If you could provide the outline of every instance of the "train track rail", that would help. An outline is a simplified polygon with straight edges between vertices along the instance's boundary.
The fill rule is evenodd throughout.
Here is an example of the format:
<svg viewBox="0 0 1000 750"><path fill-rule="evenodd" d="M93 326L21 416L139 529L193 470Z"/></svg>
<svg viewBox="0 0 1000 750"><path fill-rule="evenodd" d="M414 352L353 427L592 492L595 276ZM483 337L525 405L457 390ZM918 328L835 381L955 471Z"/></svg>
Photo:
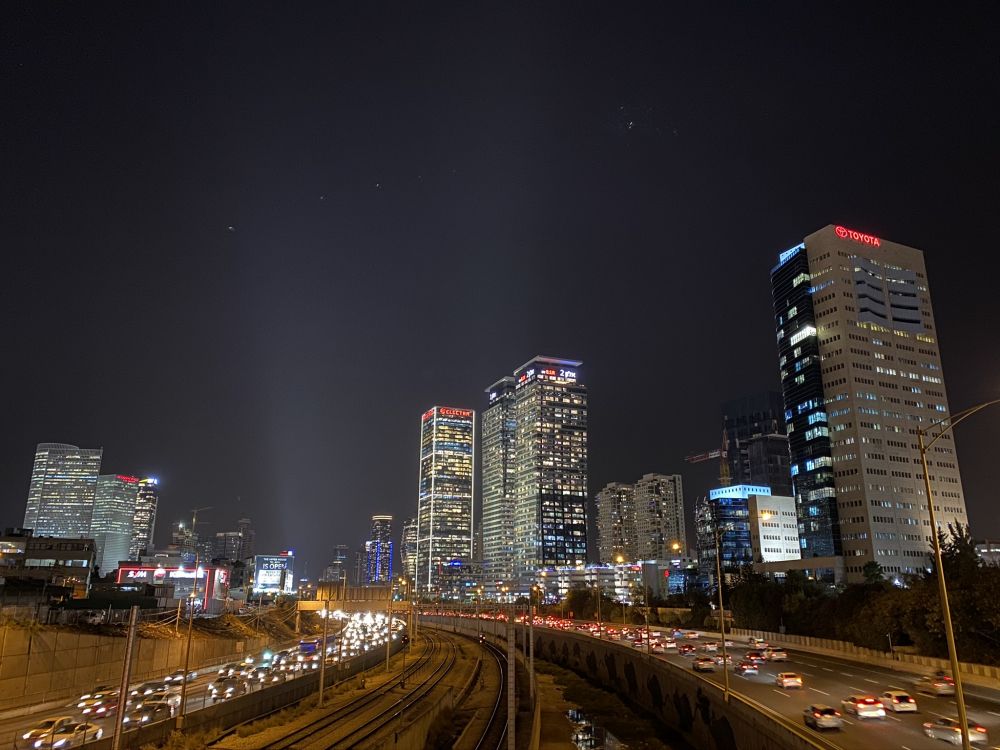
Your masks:
<svg viewBox="0 0 1000 750"><path fill-rule="evenodd" d="M501 688L498 692L489 720L474 750L500 750L505 747L507 731L507 655L501 648L484 640L481 645L496 661L499 671Z"/></svg>
<svg viewBox="0 0 1000 750"><path fill-rule="evenodd" d="M454 666L458 657L458 648L455 639L429 630L424 636L427 645L419 658L399 675L380 687L336 709L283 738L267 745L268 750L286 750L291 749L328 750L334 748L352 748L372 737L384 727L416 704L435 688ZM392 703L381 710L376 709L393 697ZM362 724L352 730L345 730L348 724ZM396 690L405 691L397 697ZM443 659L434 664L443 655Z"/></svg>

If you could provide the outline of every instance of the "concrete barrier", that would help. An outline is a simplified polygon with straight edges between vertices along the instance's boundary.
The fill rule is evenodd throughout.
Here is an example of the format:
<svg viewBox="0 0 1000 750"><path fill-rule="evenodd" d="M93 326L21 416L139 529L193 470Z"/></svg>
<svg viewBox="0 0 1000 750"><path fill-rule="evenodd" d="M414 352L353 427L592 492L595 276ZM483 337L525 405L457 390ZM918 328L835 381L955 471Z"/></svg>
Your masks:
<svg viewBox="0 0 1000 750"><path fill-rule="evenodd" d="M571 669L587 679L616 693L624 700L654 716L700 750L832 750L835 746L764 706L742 696L732 695L729 703L725 702L721 687L689 671L659 659L653 659L631 647L573 632L537 627L534 631L535 656ZM471 634L477 631L476 621L458 618L429 616L422 619ZM503 636L506 623L494 621L481 621L483 630L497 637ZM524 628L519 624L514 627L518 646L523 652Z"/></svg>
<svg viewBox="0 0 1000 750"><path fill-rule="evenodd" d="M0 710L72 699L98 685L107 684L117 685L120 679L126 639L122 637L102 636L60 631L33 632L20 628L3 626L0 630ZM183 666L186 644L185 638L165 640L140 639L133 659L132 679L137 682L163 675ZM266 638L229 639L221 638L199 638L192 641L191 662L192 669L241 659L247 654L266 647Z"/></svg>

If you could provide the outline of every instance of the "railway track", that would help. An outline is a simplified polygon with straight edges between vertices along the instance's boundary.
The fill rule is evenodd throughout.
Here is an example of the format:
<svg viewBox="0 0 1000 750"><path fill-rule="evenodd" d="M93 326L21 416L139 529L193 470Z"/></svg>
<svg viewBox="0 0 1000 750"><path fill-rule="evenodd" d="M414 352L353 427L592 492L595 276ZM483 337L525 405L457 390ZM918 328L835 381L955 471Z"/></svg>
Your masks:
<svg viewBox="0 0 1000 750"><path fill-rule="evenodd" d="M507 657L505 652L500 648L485 640L481 645L496 660L499 670L501 687L494 705L488 722L474 750L502 750L505 746L507 730Z"/></svg>
<svg viewBox="0 0 1000 750"><path fill-rule="evenodd" d="M335 748L354 748L369 739L416 704L435 688L454 666L458 658L458 643L449 636L429 630L424 636L428 644L421 656L400 675L375 690L340 707L281 739L267 745L268 750L331 750ZM378 710L390 697L395 698L390 705ZM356 729L344 730L348 724L357 724ZM405 691L397 697L393 693L397 690ZM433 662L443 655L438 664Z"/></svg>

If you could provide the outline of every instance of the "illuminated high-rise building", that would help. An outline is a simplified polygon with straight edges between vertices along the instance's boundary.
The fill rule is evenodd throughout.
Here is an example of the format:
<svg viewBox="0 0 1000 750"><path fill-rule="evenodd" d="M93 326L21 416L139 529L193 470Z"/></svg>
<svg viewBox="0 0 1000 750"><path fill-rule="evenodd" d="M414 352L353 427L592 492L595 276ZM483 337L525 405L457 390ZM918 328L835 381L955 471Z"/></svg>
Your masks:
<svg viewBox="0 0 1000 750"><path fill-rule="evenodd" d="M492 593L502 582L512 582L514 574L514 516L516 471L515 456L515 437L517 424L515 402L516 383L513 377L506 376L487 389L489 404L482 414L481 454L482 468L482 524L483 580Z"/></svg>
<svg viewBox="0 0 1000 750"><path fill-rule="evenodd" d="M140 556L152 553L159 494L158 485L158 480L154 478L145 478L138 481L136 500L132 526L132 539L130 544L128 560L139 560Z"/></svg>
<svg viewBox="0 0 1000 750"><path fill-rule="evenodd" d="M32 529L35 536L54 536L72 538L89 537L95 496L103 449L82 449L73 445L54 443L42 443L37 446L29 489L23 528Z"/></svg>
<svg viewBox="0 0 1000 750"><path fill-rule="evenodd" d="M472 559L475 428L475 413L469 409L435 406L422 414L420 436L416 559L416 590L423 592L443 592L456 578L449 569L470 565Z"/></svg>
<svg viewBox="0 0 1000 750"><path fill-rule="evenodd" d="M400 550L401 563L403 574L411 581L415 580L416 564L417 518L409 518L403 522L402 527Z"/></svg>
<svg viewBox="0 0 1000 750"><path fill-rule="evenodd" d="M636 482L633 502L635 515L635 543L639 560L660 560L680 557L686 554L687 546L682 477L676 474L670 475L653 473L645 475Z"/></svg>
<svg viewBox="0 0 1000 750"><path fill-rule="evenodd" d="M634 563L640 559L636 541L635 488L632 484L617 482L608 484L598 492L595 499L598 558L599 563L608 563L625 562Z"/></svg>
<svg viewBox="0 0 1000 750"><path fill-rule="evenodd" d="M582 362L537 356L515 370L515 404L517 420L515 439L516 474L514 524L514 574L522 591L533 581L535 571L542 568L582 565L587 562L587 392L578 375Z"/></svg>
<svg viewBox="0 0 1000 750"><path fill-rule="evenodd" d="M391 534L392 515L373 515L371 519L371 535L365 546L366 552L366 582L370 584L383 583L389 583L392 579L392 568L393 546Z"/></svg>
<svg viewBox="0 0 1000 750"><path fill-rule="evenodd" d="M99 475L95 493L95 498L89 535L95 541L96 561L102 576L115 571L119 562L128 560L129 550L132 539L132 529L139 478L132 476L117 474Z"/></svg>
<svg viewBox="0 0 1000 750"><path fill-rule="evenodd" d="M771 275L780 369L802 558L842 555L848 581L861 581L865 564L876 561L892 577L925 570L932 533L914 428L948 417L949 410L924 259L920 250L847 228L829 225L780 255ZM931 450L928 459L937 520L942 524L968 524L960 473L952 435L946 433Z"/></svg>

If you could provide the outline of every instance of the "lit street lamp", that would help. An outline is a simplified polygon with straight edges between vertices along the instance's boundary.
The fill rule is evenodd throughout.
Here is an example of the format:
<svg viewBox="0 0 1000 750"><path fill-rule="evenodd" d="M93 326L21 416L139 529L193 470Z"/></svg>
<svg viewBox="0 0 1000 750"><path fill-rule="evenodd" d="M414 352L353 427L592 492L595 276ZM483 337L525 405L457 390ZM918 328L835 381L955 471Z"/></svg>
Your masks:
<svg viewBox="0 0 1000 750"><path fill-rule="evenodd" d="M966 409L931 424L925 429L921 427L917 427L918 445L920 453L932 535L932 542L942 615L955 690L959 724L964 750L971 750L967 713L956 647L945 578L943 569L941 548L927 463L927 451L941 436L950 431L959 423L968 417L989 406L1000 404L1000 399L994 399ZM940 427L935 435L930 432ZM925 436L931 439L925 443Z"/></svg>

